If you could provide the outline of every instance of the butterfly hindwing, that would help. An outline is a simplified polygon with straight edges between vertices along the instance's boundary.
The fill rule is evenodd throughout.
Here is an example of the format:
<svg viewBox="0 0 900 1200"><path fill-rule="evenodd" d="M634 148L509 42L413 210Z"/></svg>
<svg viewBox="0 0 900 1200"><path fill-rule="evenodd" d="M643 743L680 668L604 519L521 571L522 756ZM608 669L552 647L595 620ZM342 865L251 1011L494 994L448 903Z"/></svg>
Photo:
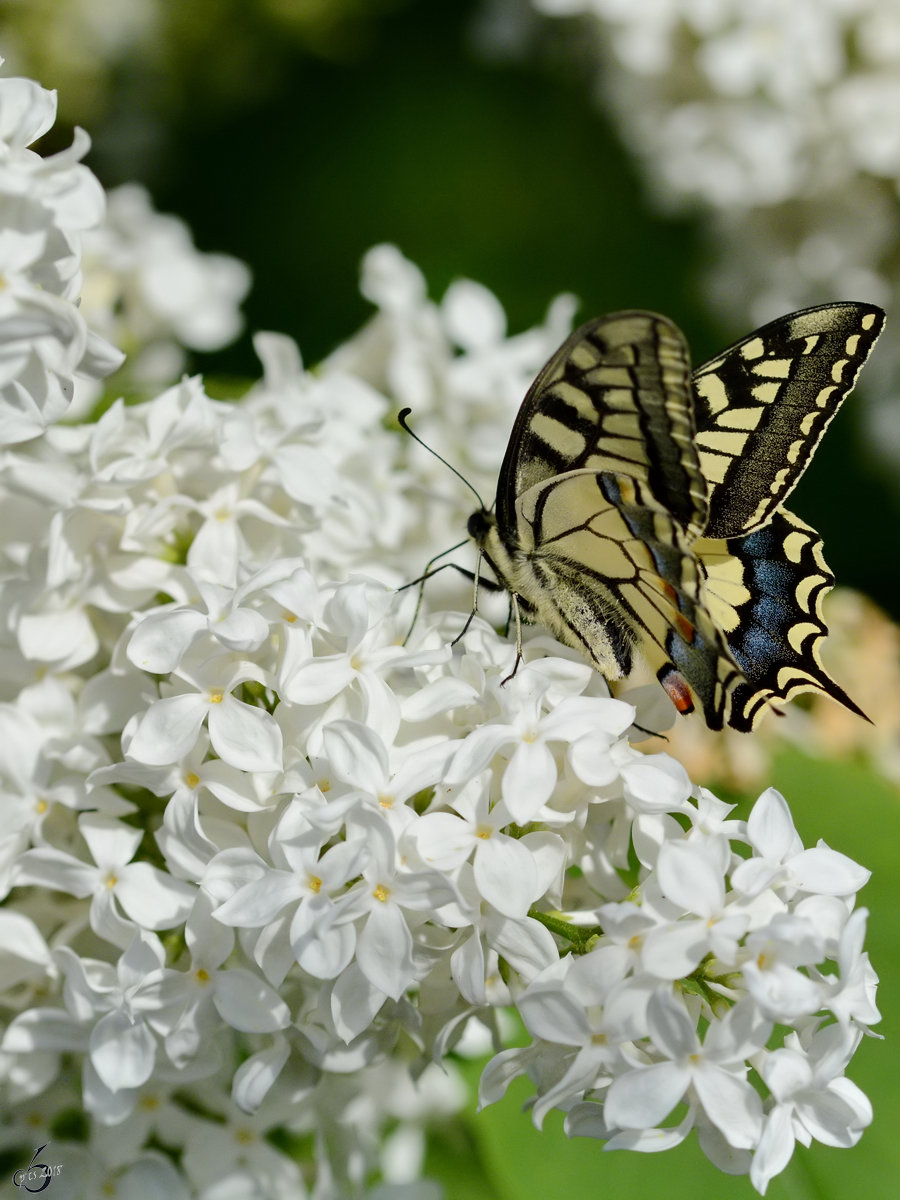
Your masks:
<svg viewBox="0 0 900 1200"><path fill-rule="evenodd" d="M648 483L615 473L581 470L554 477L528 490L518 501L520 546L528 566L517 582L534 618L566 642L578 646L606 678L618 678L630 672L634 648L661 677L676 671L689 680L710 724L720 728L727 689L738 677L718 630L698 597L704 573L681 526L655 497Z"/></svg>
<svg viewBox="0 0 900 1200"><path fill-rule="evenodd" d="M706 578L702 591L705 605L718 628L723 631L731 655L741 672L727 700L729 726L744 731L751 729L772 701L785 701L806 690L826 693L865 719L865 714L826 673L820 659L820 646L828 631L822 616L822 601L835 582L822 554L822 542L814 530L785 509L780 511L762 528L745 537L733 539L702 539L692 549L702 564Z"/></svg>
<svg viewBox="0 0 900 1200"><path fill-rule="evenodd" d="M709 488L709 516L704 532L707 537L729 537L761 528L783 504L805 470L825 430L854 383L882 327L885 315L876 307L847 301L804 310L771 322L698 369L693 376L696 399L696 441L701 469Z"/></svg>

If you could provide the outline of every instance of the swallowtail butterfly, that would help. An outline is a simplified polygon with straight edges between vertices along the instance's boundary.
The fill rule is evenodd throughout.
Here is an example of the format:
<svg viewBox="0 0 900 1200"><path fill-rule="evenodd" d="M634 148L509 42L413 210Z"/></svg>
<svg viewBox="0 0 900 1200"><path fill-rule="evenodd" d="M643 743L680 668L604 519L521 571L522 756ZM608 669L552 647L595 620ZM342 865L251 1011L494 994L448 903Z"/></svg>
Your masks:
<svg viewBox="0 0 900 1200"><path fill-rule="evenodd" d="M647 311L625 311L591 321L572 334L542 369L521 405L500 472L495 508L472 513L467 530L510 597L514 610L577 649L609 680L623 678L639 653L647 660L680 713L699 705L710 728L751 729L770 704L809 690L823 692L865 716L821 666L818 647L827 632L820 605L833 583L817 533L783 507L881 332L885 314L873 305L839 301L781 317L743 339L692 373L686 340L672 321Z"/></svg>

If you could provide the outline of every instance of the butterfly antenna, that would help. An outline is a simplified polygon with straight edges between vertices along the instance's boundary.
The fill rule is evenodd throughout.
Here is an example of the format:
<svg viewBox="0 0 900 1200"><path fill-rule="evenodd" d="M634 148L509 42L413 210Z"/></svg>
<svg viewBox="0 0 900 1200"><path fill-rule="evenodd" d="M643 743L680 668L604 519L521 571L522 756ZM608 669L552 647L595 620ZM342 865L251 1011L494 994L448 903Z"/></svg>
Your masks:
<svg viewBox="0 0 900 1200"><path fill-rule="evenodd" d="M406 419L413 409L406 407L398 415L398 423L411 437L444 465L465 484L477 499L481 510L486 511L486 507L481 497L475 488L465 476L419 437L408 424Z"/></svg>

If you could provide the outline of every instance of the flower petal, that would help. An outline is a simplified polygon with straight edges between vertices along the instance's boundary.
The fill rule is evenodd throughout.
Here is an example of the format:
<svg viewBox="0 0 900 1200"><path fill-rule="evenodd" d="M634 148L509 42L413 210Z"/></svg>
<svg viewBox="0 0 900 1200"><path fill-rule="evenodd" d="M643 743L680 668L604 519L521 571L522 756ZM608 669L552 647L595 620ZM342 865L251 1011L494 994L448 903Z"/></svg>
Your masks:
<svg viewBox="0 0 900 1200"><path fill-rule="evenodd" d="M506 916L514 918L524 917L539 893L537 868L528 849L515 839L495 832L490 838L478 842L473 865L475 883L485 900Z"/></svg>
<svg viewBox="0 0 900 1200"><path fill-rule="evenodd" d="M140 719L126 750L129 757L150 765L165 765L178 762L188 754L195 744L209 707L207 700L199 693L190 693L161 699L153 703Z"/></svg>
<svg viewBox="0 0 900 1200"><path fill-rule="evenodd" d="M211 705L209 709L209 731L212 747L222 760L234 767L245 771L276 772L282 770L282 732L272 716L263 710L244 703L229 694L224 696L220 704Z"/></svg>
<svg viewBox="0 0 900 1200"><path fill-rule="evenodd" d="M671 1061L629 1071L615 1079L609 1088L604 1107L604 1119L610 1127L626 1129L642 1129L655 1126L664 1120L683 1096L690 1082L689 1072Z"/></svg>

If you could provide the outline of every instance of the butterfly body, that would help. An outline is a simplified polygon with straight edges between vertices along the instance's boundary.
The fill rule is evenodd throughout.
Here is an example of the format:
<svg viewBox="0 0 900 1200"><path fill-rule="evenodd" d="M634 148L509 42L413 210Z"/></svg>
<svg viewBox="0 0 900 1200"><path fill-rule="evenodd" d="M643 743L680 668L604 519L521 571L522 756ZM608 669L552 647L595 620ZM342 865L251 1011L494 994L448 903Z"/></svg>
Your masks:
<svg viewBox="0 0 900 1200"><path fill-rule="evenodd" d="M586 603L565 576L553 557L532 546L520 544L516 536L503 538L493 513L477 513L484 523L475 529L475 541L497 577L514 597L519 608L529 621L544 626L560 640L581 650L597 670L612 681L627 675L632 667L632 642L622 622L614 598L595 591ZM469 527L472 534L474 522L470 519Z"/></svg>
<svg viewBox="0 0 900 1200"><path fill-rule="evenodd" d="M573 334L542 369L521 406L500 473L495 514L482 510L470 517L469 533L522 614L580 651L608 679L627 676L638 654L650 664L680 712L690 712L697 699L711 728L750 729L771 702L805 690L825 691L856 712L860 711L820 666L817 644L827 632L819 608L833 582L816 533L782 508L880 332L884 315L873 306L845 302L793 314L759 330L692 374L685 338L667 318L636 310L591 321Z"/></svg>

